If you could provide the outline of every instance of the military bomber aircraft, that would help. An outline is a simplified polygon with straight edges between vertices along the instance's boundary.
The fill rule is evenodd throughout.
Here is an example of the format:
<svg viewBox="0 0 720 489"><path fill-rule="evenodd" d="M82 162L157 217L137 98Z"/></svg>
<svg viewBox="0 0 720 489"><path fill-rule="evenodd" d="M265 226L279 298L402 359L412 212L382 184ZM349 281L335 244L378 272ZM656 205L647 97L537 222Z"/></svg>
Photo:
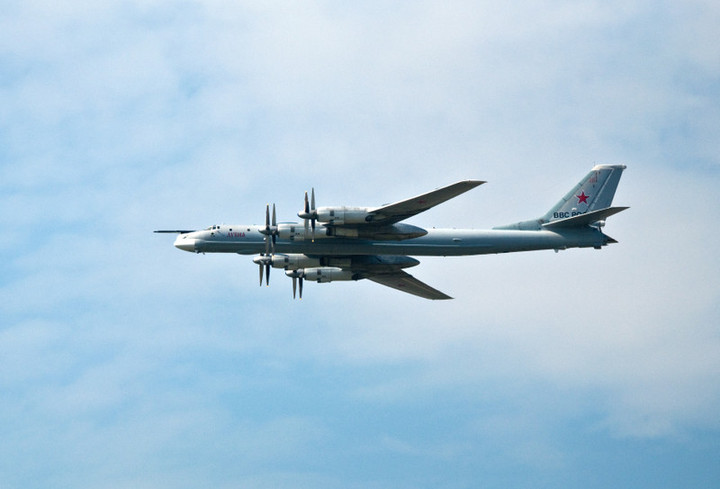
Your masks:
<svg viewBox="0 0 720 489"><path fill-rule="evenodd" d="M427 299L439 300L452 298L409 274L404 270L420 263L414 256L461 256L552 249L556 251L579 247L600 248L616 241L602 232L606 218L628 208L610 206L625 165L597 165L554 206L541 217L485 230L463 229L427 229L401 222L487 182L476 180L464 180L399 202L375 207L316 207L314 188L304 196L304 209L297 213L303 222L277 222L275 206L266 205L265 225L214 225L202 230L159 230L155 233L178 233L174 246L182 250L197 253L235 253L244 255L257 254L252 260L258 265L260 282L269 285L270 269L284 269L286 275L292 279L293 295L302 298L303 282L309 280L321 283L367 279L392 288Z"/></svg>

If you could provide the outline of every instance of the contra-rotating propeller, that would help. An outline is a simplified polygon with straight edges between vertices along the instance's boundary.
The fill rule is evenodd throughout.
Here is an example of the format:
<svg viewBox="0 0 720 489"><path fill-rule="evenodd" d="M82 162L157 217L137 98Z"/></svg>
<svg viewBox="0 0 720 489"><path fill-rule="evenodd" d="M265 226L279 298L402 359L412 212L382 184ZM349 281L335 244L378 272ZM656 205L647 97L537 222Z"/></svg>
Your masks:
<svg viewBox="0 0 720 489"><path fill-rule="evenodd" d="M272 213L272 223L270 220L270 215L269 204L267 204L266 211L265 228L260 230L261 234L265 235L266 247L265 254L274 254L274 249L278 232L278 228L276 218L275 204L273 204Z"/></svg>
<svg viewBox="0 0 720 489"><path fill-rule="evenodd" d="M266 209L265 228L260 230L261 234L265 235L265 241L266 243L265 252L254 258L253 262L259 265L259 269L260 285L262 285L263 277L263 269L265 269L266 281L266 285L269 286L269 278L272 261L272 256L274 258L276 238L278 234L278 228L276 218L276 213L275 204L273 204L272 213L272 222L270 219L270 207L268 203Z"/></svg>
<svg viewBox="0 0 720 489"><path fill-rule="evenodd" d="M298 213L298 217L304 219L305 234L307 237L308 231L308 220L310 220L312 229L312 241L314 242L315 237L315 233L316 221L318 217L317 210L315 204L315 198L314 187L311 190L311 199L309 203L308 198L308 194L309 193L305 192L304 201L304 210Z"/></svg>
<svg viewBox="0 0 720 489"><path fill-rule="evenodd" d="M299 280L299 299L302 299L303 286L304 276L304 269L298 269L296 270L290 270L286 271L286 275L292 278L293 294L293 299L295 299L298 282Z"/></svg>
<svg viewBox="0 0 720 489"><path fill-rule="evenodd" d="M266 285L269 286L269 278L272 259L269 255L262 254L253 258L253 262L259 265L259 283L262 287L263 277L263 270L266 269Z"/></svg>

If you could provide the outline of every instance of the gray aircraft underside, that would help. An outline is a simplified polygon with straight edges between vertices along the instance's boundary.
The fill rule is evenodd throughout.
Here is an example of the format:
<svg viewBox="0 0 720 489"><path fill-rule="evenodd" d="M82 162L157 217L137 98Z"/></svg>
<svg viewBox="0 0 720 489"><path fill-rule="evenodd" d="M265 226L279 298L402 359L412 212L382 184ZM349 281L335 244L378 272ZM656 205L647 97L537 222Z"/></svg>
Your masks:
<svg viewBox="0 0 720 489"><path fill-rule="evenodd" d="M259 265L260 282L269 283L270 268L282 268L293 281L293 296L299 282L301 298L303 280L322 282L367 279L426 299L451 299L447 295L418 280L403 270L420 263L411 256L462 256L540 250L559 250L588 247L599 249L616 241L602 232L606 218L628 207L611 207L612 199L625 165L600 165L595 167L549 211L540 218L485 230L461 229L426 229L400 222L486 182L474 180L458 182L413 198L380 207L315 207L314 189L311 206L306 193L304 210L298 213L303 223L276 222L274 205L271 219L268 205L265 225L218 225L196 231L155 231L179 234L174 244L178 249L198 253L260 254L252 260Z"/></svg>

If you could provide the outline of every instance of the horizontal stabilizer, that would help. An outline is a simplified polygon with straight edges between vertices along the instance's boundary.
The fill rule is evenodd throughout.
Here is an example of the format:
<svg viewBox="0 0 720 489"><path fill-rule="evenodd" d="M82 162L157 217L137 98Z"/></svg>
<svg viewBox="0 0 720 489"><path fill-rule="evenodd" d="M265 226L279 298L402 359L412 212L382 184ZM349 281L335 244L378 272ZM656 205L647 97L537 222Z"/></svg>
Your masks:
<svg viewBox="0 0 720 489"><path fill-rule="evenodd" d="M554 228L565 228L587 226L595 222L606 219L606 218L625 210L630 207L609 207L604 209L588 212L570 217L549 222L542 225L543 228L553 229Z"/></svg>

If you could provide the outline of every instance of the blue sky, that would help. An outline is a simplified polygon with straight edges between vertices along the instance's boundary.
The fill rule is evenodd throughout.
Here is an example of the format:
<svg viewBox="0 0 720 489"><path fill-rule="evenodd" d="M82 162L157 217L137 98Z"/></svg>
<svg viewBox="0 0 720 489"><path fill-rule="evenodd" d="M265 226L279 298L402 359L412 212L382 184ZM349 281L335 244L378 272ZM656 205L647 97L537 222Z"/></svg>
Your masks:
<svg viewBox="0 0 720 489"><path fill-rule="evenodd" d="M487 2L273 2L165 1L45 2L9 0L0 12L0 487L175 488L179 487L268 488L718 487L720 483L720 260L717 253L720 170L720 49L716 41L720 9L714 2L575 1ZM621 242L605 249L424 260L412 273L457 299L443 303L425 301L368 283L307 284L303 301L292 301L290 281L275 273L270 288L257 287L257 270L250 257L194 255L173 249L171 237L151 233L157 228L200 228L215 223L260 223L266 202L276 202L280 220L294 219L306 190L315 186L319 204L379 205L468 177L489 183L411 220L417 226L490 227L541 215L597 163L628 165L614 202L632 209L610 219L606 231Z"/></svg>

